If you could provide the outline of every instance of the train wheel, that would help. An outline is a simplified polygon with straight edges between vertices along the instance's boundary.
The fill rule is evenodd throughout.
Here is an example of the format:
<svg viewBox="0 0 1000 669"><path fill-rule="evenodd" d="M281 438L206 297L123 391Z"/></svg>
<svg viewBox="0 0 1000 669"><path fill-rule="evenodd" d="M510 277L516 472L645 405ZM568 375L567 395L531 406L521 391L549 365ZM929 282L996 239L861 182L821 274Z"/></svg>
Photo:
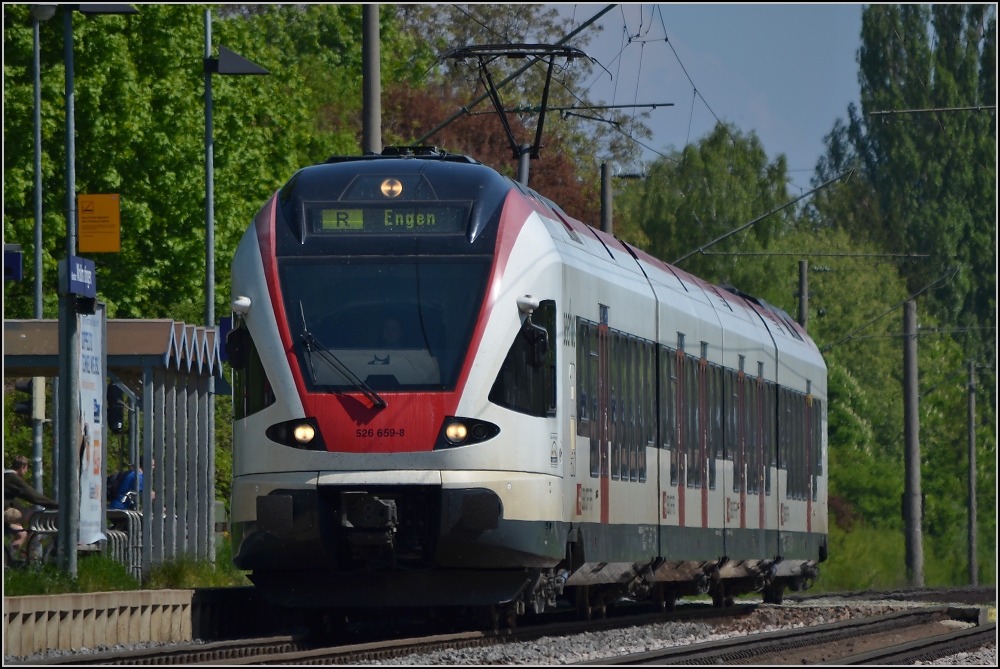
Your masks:
<svg viewBox="0 0 1000 669"><path fill-rule="evenodd" d="M714 608L724 608L726 599L725 592L725 587L720 581L711 587L711 595Z"/></svg>
<svg viewBox="0 0 1000 669"><path fill-rule="evenodd" d="M497 606L491 605L482 609L480 614L481 626L486 630L496 632L500 630L500 613Z"/></svg>
<svg viewBox="0 0 1000 669"><path fill-rule="evenodd" d="M764 587L763 593L763 602L767 604L781 604L783 601L783 595L785 588L784 582L776 581Z"/></svg>
<svg viewBox="0 0 1000 669"><path fill-rule="evenodd" d="M311 641L318 643L327 643L343 640L347 633L347 617L341 612L320 609L306 611L303 618L307 628L307 638Z"/></svg>
<svg viewBox="0 0 1000 669"><path fill-rule="evenodd" d="M517 614L517 606L514 604L508 604L503 609L501 617L504 629L515 629L517 626L518 615Z"/></svg>
<svg viewBox="0 0 1000 669"><path fill-rule="evenodd" d="M672 612L675 610L677 597L673 589L658 583L656 597L658 612Z"/></svg>
<svg viewBox="0 0 1000 669"><path fill-rule="evenodd" d="M672 589L661 583L657 583L654 587L653 596L654 607L656 611L660 613L667 612L674 612L676 604L676 595Z"/></svg>
<svg viewBox="0 0 1000 669"><path fill-rule="evenodd" d="M607 607L606 603L602 600L599 604L593 607L593 619L605 619L607 616Z"/></svg>
<svg viewBox="0 0 1000 669"><path fill-rule="evenodd" d="M593 613L589 599L589 590L588 586L579 586L575 588L575 600L578 619L588 621L592 619Z"/></svg>

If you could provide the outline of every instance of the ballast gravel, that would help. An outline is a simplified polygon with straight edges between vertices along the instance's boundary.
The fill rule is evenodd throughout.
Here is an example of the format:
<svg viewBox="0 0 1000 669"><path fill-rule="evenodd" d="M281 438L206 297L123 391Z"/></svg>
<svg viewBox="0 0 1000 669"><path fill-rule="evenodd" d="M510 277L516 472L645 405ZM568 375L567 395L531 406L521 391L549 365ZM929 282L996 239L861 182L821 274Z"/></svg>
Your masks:
<svg viewBox="0 0 1000 669"><path fill-rule="evenodd" d="M838 622L846 619L879 615L929 605L925 603L890 600L870 600L855 602L837 598L812 598L804 602L787 601L783 606L762 605L750 615L718 622L674 622L603 631L598 631L563 637L547 637L527 642L511 642L480 648L454 649L361 663L372 665L481 665L494 664L517 665L566 664L607 658L627 653L647 652L669 647L746 636L752 634ZM89 654L119 652L172 645L158 642L151 642L71 651L52 651L24 656L4 655L4 665L29 661L36 662L73 655L82 658ZM997 666L996 644L921 664L929 665Z"/></svg>
<svg viewBox="0 0 1000 669"><path fill-rule="evenodd" d="M688 622L663 623L561 637L546 637L528 642L512 642L480 648L452 649L359 663L371 665L518 665L565 664L604 659L625 654L647 652L665 648L739 637L759 633L839 622L852 618L874 616L927 605L920 603L893 601L868 601L862 604L833 600L812 599L807 603L790 603L784 606L762 606L748 616L718 623ZM996 650L994 646L971 653L964 653L924 664L996 665Z"/></svg>

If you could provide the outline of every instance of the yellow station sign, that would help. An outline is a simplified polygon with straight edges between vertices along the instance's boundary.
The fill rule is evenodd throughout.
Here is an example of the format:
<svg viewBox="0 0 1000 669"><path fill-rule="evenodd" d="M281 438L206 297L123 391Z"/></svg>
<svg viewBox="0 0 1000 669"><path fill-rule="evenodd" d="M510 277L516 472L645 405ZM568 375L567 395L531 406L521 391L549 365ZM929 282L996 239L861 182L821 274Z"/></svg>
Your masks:
<svg viewBox="0 0 1000 669"><path fill-rule="evenodd" d="M77 208L79 221L78 236L78 248L80 253L120 252L120 194L79 194Z"/></svg>

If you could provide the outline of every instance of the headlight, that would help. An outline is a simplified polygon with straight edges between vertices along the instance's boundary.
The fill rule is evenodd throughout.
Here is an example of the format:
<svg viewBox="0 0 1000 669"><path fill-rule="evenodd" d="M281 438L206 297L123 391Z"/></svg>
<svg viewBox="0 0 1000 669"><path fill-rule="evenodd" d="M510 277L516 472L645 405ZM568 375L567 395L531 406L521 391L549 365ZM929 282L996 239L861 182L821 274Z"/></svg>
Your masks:
<svg viewBox="0 0 1000 669"><path fill-rule="evenodd" d="M265 434L267 438L277 443L290 447L311 450L325 451L326 447L321 433L315 418L311 417L305 417L279 423L272 425L266 429Z"/></svg>
<svg viewBox="0 0 1000 669"><path fill-rule="evenodd" d="M301 444L307 444L312 441L315 436L315 430L313 426L307 423L303 423L296 426L293 431L294 440Z"/></svg>
<svg viewBox="0 0 1000 669"><path fill-rule="evenodd" d="M492 439L500 433L500 429L497 425L475 418L451 416L446 416L443 421L434 446L434 450L473 446Z"/></svg>
<svg viewBox="0 0 1000 669"><path fill-rule="evenodd" d="M468 434L468 429L462 422L452 422L446 427L445 434L447 439L454 444L458 444L464 442Z"/></svg>

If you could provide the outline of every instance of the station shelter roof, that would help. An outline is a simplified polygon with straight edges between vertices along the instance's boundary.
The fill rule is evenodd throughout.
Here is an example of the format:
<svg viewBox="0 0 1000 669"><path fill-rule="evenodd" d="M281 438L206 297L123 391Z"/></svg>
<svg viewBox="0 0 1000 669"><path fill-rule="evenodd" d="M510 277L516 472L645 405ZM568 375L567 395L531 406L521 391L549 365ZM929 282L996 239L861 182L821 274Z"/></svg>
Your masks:
<svg viewBox="0 0 1000 669"><path fill-rule="evenodd" d="M141 377L144 368L172 371L181 375L222 377L219 342L216 329L186 324L168 319L107 319L106 324L106 351L108 368L119 375ZM58 376L58 353L59 345L58 320L52 319L10 320L4 319L3 369L5 377Z"/></svg>

